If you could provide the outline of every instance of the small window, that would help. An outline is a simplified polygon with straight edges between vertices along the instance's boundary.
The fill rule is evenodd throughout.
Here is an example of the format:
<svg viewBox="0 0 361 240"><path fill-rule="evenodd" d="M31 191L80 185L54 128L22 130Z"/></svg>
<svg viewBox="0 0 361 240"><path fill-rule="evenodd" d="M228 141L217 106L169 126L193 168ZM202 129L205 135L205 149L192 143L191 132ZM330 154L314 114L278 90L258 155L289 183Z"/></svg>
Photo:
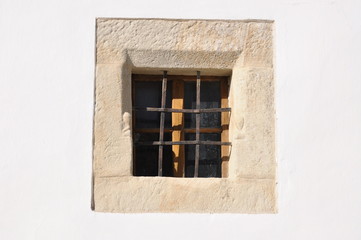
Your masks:
<svg viewBox="0 0 361 240"><path fill-rule="evenodd" d="M270 20L227 20L98 18L96 22L96 48L95 95L93 137L93 210L100 212L141 213L277 213L276 188L274 77L274 41L273 36L274 22ZM160 70L168 70L168 75Z"/></svg>
<svg viewBox="0 0 361 240"><path fill-rule="evenodd" d="M142 75L132 74L133 116L133 176L196 177L227 177L229 153L228 131L230 108L228 108L228 77L218 76L200 76L200 71L194 76L167 75L166 71L161 75Z"/></svg>

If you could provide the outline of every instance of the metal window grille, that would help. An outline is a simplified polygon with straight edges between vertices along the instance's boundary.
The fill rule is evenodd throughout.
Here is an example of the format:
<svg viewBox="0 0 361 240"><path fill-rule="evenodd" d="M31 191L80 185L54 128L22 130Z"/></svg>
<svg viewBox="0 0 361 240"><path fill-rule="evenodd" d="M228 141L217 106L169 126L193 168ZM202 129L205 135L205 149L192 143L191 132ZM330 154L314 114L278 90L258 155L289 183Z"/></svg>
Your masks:
<svg viewBox="0 0 361 240"><path fill-rule="evenodd" d="M197 71L196 88L196 109L182 109L166 108L167 77L167 71L163 71L162 85L161 98L161 107L159 108L150 107L142 108L135 108L136 111L141 111L160 112L160 122L159 141L141 142L136 142L137 145L155 145L159 146L158 155L158 176L163 176L163 145L195 145L195 157L194 178L198 177L199 168L200 150L200 145L231 145L231 142L213 141L200 141L200 113L225 112L230 112L232 108L200 108L200 98L201 80L200 71ZM165 116L165 112L169 112L186 113L196 114L196 140L180 141L164 141L164 132Z"/></svg>

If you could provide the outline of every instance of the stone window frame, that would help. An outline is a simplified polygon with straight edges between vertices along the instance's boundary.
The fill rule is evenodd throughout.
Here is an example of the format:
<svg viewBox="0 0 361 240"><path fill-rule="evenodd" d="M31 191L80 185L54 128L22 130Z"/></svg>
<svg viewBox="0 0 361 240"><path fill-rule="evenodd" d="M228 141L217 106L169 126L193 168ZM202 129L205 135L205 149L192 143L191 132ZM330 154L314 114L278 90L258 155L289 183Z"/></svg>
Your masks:
<svg viewBox="0 0 361 240"><path fill-rule="evenodd" d="M131 19L97 18L96 23L96 65L93 149L93 187L92 206L95 211L104 212L138 213L155 212L242 213L276 213L275 111L274 106L273 39L273 21L263 20L191 20L169 19ZM207 75L231 76L229 99L229 105L232 109L229 130L229 140L232 144L227 178L184 178L162 177L134 177L132 169L132 132L131 74L159 74L163 69L174 75L192 75L198 70Z"/></svg>

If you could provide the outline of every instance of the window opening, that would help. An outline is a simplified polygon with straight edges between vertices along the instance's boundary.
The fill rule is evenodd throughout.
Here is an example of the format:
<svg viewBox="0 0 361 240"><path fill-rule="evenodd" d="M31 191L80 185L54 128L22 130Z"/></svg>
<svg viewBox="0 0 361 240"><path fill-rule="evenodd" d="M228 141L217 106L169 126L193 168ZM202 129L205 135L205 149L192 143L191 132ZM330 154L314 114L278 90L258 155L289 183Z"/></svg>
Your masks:
<svg viewBox="0 0 361 240"><path fill-rule="evenodd" d="M133 75L133 116L133 136L135 148L133 163L135 176L166 176L189 177L217 177L226 176L225 170L228 159L229 148L231 144L228 140L228 134L229 114L231 110L228 106L228 82L226 77L205 77L205 81L201 80L200 70L196 76L168 76L165 70L163 76L149 75ZM202 157L202 171L200 171L200 161ZM159 125L155 128L157 121L159 115ZM158 153L156 157L156 152L154 147L158 147ZM157 167L153 162L157 157ZM222 165L216 163L218 158ZM195 97L192 92L195 86ZM161 91L159 91L161 81ZM158 132L158 140L156 138Z"/></svg>

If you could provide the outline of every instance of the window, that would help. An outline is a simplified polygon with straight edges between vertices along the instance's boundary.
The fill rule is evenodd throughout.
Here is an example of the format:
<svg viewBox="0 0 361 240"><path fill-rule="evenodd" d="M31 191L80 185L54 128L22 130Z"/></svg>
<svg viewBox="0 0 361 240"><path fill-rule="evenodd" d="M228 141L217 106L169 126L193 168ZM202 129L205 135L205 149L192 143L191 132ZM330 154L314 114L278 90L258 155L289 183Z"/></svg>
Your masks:
<svg viewBox="0 0 361 240"><path fill-rule="evenodd" d="M228 104L228 77L200 76L200 72L195 76L187 76L167 75L167 71L164 71L163 76L132 74L133 91L133 175L138 176L160 176L183 177L226 177L230 142L228 140L229 111Z"/></svg>
<svg viewBox="0 0 361 240"><path fill-rule="evenodd" d="M95 94L93 141L93 183L92 206L95 211L129 213L170 212L226 213L276 213L276 208L274 79L273 66L273 20L215 20L98 18L96 22L96 49ZM197 107L197 74L200 80L199 103ZM162 103L162 80L166 79L165 96ZM197 138L197 124L200 131Z"/></svg>

